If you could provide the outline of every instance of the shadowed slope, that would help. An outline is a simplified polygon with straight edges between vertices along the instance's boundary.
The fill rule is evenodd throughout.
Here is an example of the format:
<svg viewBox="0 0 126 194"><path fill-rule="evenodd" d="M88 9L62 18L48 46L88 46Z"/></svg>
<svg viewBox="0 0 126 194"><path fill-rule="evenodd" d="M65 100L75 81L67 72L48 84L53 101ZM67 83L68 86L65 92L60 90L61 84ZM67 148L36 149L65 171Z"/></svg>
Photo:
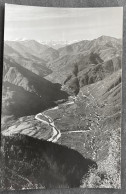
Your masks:
<svg viewBox="0 0 126 194"><path fill-rule="evenodd" d="M2 137L3 143L4 157L6 161L4 169L5 169L6 175L3 182L4 188L9 189L12 185L12 188L16 189L29 188L35 188L35 184L39 188L60 188L78 187L80 186L82 177L88 172L90 168L97 168L97 164L93 161L89 159L86 159L76 151L66 148L68 147L58 145L53 143L36 139L23 135L16 135L14 136L6 137Z"/></svg>
<svg viewBox="0 0 126 194"><path fill-rule="evenodd" d="M64 92L60 90L61 85L57 84L53 84L47 80L35 74L16 63L10 58L5 58L5 63L3 73L3 107L2 111L3 115L2 116L10 115L14 115L16 117L27 115L35 114L36 113L43 110L48 107L54 106L55 104L54 102L57 100L67 98L68 95Z"/></svg>

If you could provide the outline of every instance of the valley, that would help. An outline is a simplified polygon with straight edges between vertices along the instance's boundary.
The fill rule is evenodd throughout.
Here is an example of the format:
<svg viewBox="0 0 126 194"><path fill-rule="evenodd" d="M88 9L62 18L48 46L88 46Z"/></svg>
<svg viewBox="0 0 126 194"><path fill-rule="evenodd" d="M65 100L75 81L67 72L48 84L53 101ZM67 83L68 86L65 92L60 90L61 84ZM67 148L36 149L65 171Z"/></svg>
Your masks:
<svg viewBox="0 0 126 194"><path fill-rule="evenodd" d="M103 36L91 41L85 40L71 44L61 48L55 49L48 46L40 44L35 41L13 42L5 42L3 81L2 112L2 135L5 142L8 142L5 155L9 154L11 162L7 164L7 168L11 168L14 160L16 171L24 177L24 180L19 180L17 186L14 182L13 186L18 188L21 182L23 187L34 188L25 182L26 177L33 185L36 184L38 188L50 188L63 187L67 188L71 187L108 188L120 188L120 168L121 124L121 78L122 72L121 68L122 60L122 45L121 40L111 37ZM32 175L31 170L33 164L43 165L43 169L40 170L42 174L37 180L37 168ZM8 171L10 178L7 182L8 189L15 179L12 172ZM22 172L23 167L26 171L27 162L30 163L27 158L27 154L31 162L28 173ZM68 149L73 159L73 165L68 161L70 157L66 154ZM59 162L61 155L58 150L64 149L62 157L63 161ZM41 182L42 177L47 172L47 180ZM78 178L74 181L71 177L76 174ZM10 155L11 151L11 146L14 151L12 156ZM53 171L54 177L48 178ZM78 157L82 157L80 166ZM53 178L58 183L51 182ZM68 170L68 177L64 174ZM54 147L57 147L56 156ZM71 173L68 169L71 164ZM39 145L43 149L42 154ZM84 168L84 162L88 161ZM6 147L4 142L2 147ZM51 145L53 148L49 152ZM21 157L19 161L17 155ZM35 155L36 161L33 160ZM22 157L26 158L23 161ZM34 152L34 145L36 154ZM67 161L64 161L65 157ZM93 164L95 167L93 170Z"/></svg>

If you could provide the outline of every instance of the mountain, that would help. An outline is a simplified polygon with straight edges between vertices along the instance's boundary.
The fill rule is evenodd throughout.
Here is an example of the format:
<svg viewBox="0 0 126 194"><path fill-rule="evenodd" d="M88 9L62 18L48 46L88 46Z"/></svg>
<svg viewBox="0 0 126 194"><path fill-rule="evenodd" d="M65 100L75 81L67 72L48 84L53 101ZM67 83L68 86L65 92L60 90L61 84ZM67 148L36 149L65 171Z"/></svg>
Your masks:
<svg viewBox="0 0 126 194"><path fill-rule="evenodd" d="M22 55L22 56L27 58L29 55L33 57L34 59L34 57L37 58L37 57L40 58L42 52L44 52L47 48L48 50L48 46L44 45L41 44L34 40L27 40L23 41L6 41L5 43L12 48Z"/></svg>
<svg viewBox="0 0 126 194"><path fill-rule="evenodd" d="M9 54L4 56L2 113L3 119L2 131L4 148L6 157L9 152L9 161L7 158L7 179L9 175L9 181L4 181L10 186L21 188L48 188L81 186L83 188L120 188L120 182L121 178L120 174L121 136L121 94L122 86L121 82L122 76L122 40L106 36L102 36L94 40L88 41L83 40L61 48L55 52L55 49L48 47L41 54L41 59L37 54L33 60L32 56L30 60L38 61L42 59L45 63L45 67L52 71L45 76L41 76L36 74L15 59L14 55L20 55L10 46L6 47ZM89 169L90 164L95 165L95 169ZM78 162L78 157L82 157L82 163ZM87 174L83 173L86 165L87 169ZM25 60L25 56L19 56ZM10 171L11 166L15 168ZM89 165L84 162L88 161ZM32 54L30 50L29 56Z"/></svg>
<svg viewBox="0 0 126 194"><path fill-rule="evenodd" d="M73 90L74 93L76 93L76 91L79 91L79 88L83 87L83 86L92 84L99 81L100 80L102 80L120 69L121 69L122 59L121 61L121 56L119 57L120 56L113 58L110 60L103 62L99 63L97 62L92 64L91 62L85 69L84 66L79 66L79 64L75 64L74 68L73 69L72 74L70 74L67 78L64 83L66 85ZM90 57L92 56L91 54Z"/></svg>
<svg viewBox="0 0 126 194"><path fill-rule="evenodd" d="M32 58L34 60L44 60L44 57L47 61L49 60L48 57L54 59L52 60L56 59L59 55L59 52L55 49L46 45L44 45L34 40L27 40L23 41L6 41L5 43L5 47L6 45L13 49L17 52L20 53L21 56L25 58ZM6 47L5 48L7 51Z"/></svg>
<svg viewBox="0 0 126 194"><path fill-rule="evenodd" d="M8 56L12 58L15 62L20 64L20 65L33 72L42 77L43 77L51 73L52 72L48 67L47 69L46 62L44 60L39 58L35 56L33 56L33 52L30 53L26 52L27 48L23 48L23 52L20 52L21 46L17 44L19 46L20 49L18 49L15 47L14 47L16 44L15 42L11 42L7 43L5 41L4 48L4 56Z"/></svg>
<svg viewBox="0 0 126 194"><path fill-rule="evenodd" d="M72 44L59 49L58 52L59 50L59 55L62 56L69 54L71 54L84 53L90 51L88 52L93 52L95 50L96 53L100 52L101 54L103 51L103 54L105 49L109 50L109 52L115 51L116 52L118 53L118 49L119 50L121 49L121 45L122 43L120 39L113 38L113 37L106 36L102 36L98 38L93 40L83 40L79 42L75 43ZM103 55L103 60L105 59ZM112 50L114 49L114 51Z"/></svg>
<svg viewBox="0 0 126 194"><path fill-rule="evenodd" d="M4 54L5 56L9 56L15 60L15 62L19 63L19 64L37 74L43 77L48 75L48 74L52 73L51 69L49 69L47 63L53 61L59 57L59 52L53 48L50 47L46 45L44 45L36 41L32 40L26 40L24 41L5 41L4 46Z"/></svg>
<svg viewBox="0 0 126 194"><path fill-rule="evenodd" d="M73 78L74 74L73 72L76 67L78 70L78 76L79 82L85 82L84 79L91 79L90 83L92 83L100 79L102 79L108 75L107 72L110 74L122 67L121 66L122 44L120 39L104 36L102 36L97 39L90 41L86 40L75 43L59 49L59 58L50 63L48 63L48 66L53 72L45 77L47 79L55 83L57 82L63 84L67 79L70 80L69 77ZM96 75L92 75L96 73L94 72L97 72L98 77ZM110 72L109 71L109 65L111 69L112 68ZM88 77L90 78L86 78L86 76ZM119 67L114 67L117 66ZM91 75L86 75L89 74ZM85 84L80 84L83 85Z"/></svg>
<svg viewBox="0 0 126 194"><path fill-rule="evenodd" d="M4 58L3 80L3 84L2 115L5 120L11 116L14 116L15 118L27 115L31 115L39 112L39 111L51 106L54 106L56 100L67 98L67 94L64 92L59 90L61 86L58 84L54 84L37 75L25 68L18 64L12 59L8 57Z"/></svg>

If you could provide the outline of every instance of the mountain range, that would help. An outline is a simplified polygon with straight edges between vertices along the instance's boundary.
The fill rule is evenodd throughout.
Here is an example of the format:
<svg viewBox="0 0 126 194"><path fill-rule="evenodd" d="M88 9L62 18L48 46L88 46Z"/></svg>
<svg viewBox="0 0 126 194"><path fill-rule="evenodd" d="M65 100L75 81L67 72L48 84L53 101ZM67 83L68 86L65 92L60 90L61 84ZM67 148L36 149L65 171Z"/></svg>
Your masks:
<svg viewBox="0 0 126 194"><path fill-rule="evenodd" d="M59 58L49 63L48 61L48 66L53 72L45 77L47 79L55 83L61 83L62 85L67 84L70 88L72 87L76 89L76 88L80 87L80 88L85 85L93 83L103 79L107 76L111 74L121 68L122 48L121 46L122 44L120 39L104 36L102 36L97 39L91 41L85 40L59 49ZM77 71L76 73L74 72Z"/></svg>
<svg viewBox="0 0 126 194"><path fill-rule="evenodd" d="M4 48L3 82L2 103L2 125L3 135L14 129L21 139L22 143L24 138L29 142L29 137L38 140L40 136L47 141L49 136L53 133L51 126L61 133L56 143L77 151L84 157L97 161L98 169L89 179L85 179L81 174L81 181L79 180L83 187L90 187L95 188L99 187L116 188L120 188L120 150L121 106L121 92L122 60L122 40L107 36L102 36L93 40L84 40L60 47L54 48L49 45L45 45L33 40L17 41L5 41ZM58 160L55 158L50 166L51 171L54 171L53 164L57 171L56 177L60 177ZM48 158L53 158L54 153L41 156L48 163ZM43 174L47 171L49 175L50 172L45 164ZM35 115L40 112L41 116L37 121ZM37 182L37 176L33 172L32 176ZM17 157L16 162L17 168L20 166ZM61 181L63 183L64 177L64 173ZM6 137L8 142L12 141ZM77 164L74 164L73 170ZM15 138L15 142L19 141ZM20 164L25 166L25 163ZM63 170L66 167L62 166ZM34 158L32 162L34 163ZM26 154L27 156L27 147Z"/></svg>
<svg viewBox="0 0 126 194"><path fill-rule="evenodd" d="M34 113L41 109L39 105L41 103L42 110L54 101L59 100L63 98L67 98L67 92L69 96L70 95L78 94L80 89L84 86L97 82L112 74L120 69L121 69L121 59L122 47L121 40L111 37L106 36L102 36L93 40L84 40L70 44L58 49L55 49L48 46L40 43L34 40L14 41L5 41L4 48L4 59L3 82L3 115L16 115L21 116L29 114L29 111ZM24 105L23 112L18 110ZM28 105L31 109L27 108ZM63 91L65 92L61 91L61 86ZM35 110L32 112L32 108ZM28 99L32 99L29 101Z"/></svg>

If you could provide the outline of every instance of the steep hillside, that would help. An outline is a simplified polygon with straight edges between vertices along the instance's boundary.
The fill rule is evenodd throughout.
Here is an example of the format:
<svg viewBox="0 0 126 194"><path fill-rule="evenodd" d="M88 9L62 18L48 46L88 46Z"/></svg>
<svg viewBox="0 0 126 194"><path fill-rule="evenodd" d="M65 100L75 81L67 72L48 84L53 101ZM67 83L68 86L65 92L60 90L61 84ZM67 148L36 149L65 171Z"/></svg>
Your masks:
<svg viewBox="0 0 126 194"><path fill-rule="evenodd" d="M113 38L113 37L106 36L102 36L98 38L90 41L91 40L85 40L75 43L72 44L59 49L59 53L61 57L62 56L69 54L73 54L71 55L78 53L92 52L100 53L101 56L100 56L104 61L105 59L105 57L103 53L106 51L107 51L108 56L107 61L108 59L112 54L111 52L113 51L114 52L117 54L118 54L119 50L123 49L121 48L121 44L122 44L120 39Z"/></svg>
<svg viewBox="0 0 126 194"><path fill-rule="evenodd" d="M92 84L100 80L102 80L108 76L112 74L120 69L121 69L121 63L122 65L121 57L115 57L110 60L100 63L94 64L90 64L85 68L83 65L79 66L79 64L75 64L73 69L72 74L70 74L67 78L64 83L66 88L67 86L69 91L69 87L75 94L78 87L78 92L80 88L86 85Z"/></svg>
<svg viewBox="0 0 126 194"><path fill-rule="evenodd" d="M71 148L76 150L88 158L92 159L96 161L98 165L98 171L94 174L92 171L92 176L88 179L83 181L82 187L91 187L95 188L100 187L116 188L120 188L120 151L121 117L121 69L108 76L104 79L92 84L87 85L81 88L79 94L74 98L73 96L72 102L68 104L61 104L58 109L52 110L47 110L45 115L49 115L55 122L56 127L61 130L61 137L58 141L59 144L66 145Z"/></svg>
<svg viewBox="0 0 126 194"><path fill-rule="evenodd" d="M93 64L97 64L111 60L111 59L120 57L121 59L122 51L122 43L120 39L104 36L102 36L97 39L91 40L93 41L88 41L86 40L69 45L59 49L59 58L50 63L48 63L48 68L52 69L53 73L46 76L46 79L56 83L57 82L64 84L63 83L72 72L75 64L80 68L79 71L83 70L85 68L89 68Z"/></svg>
<svg viewBox="0 0 126 194"><path fill-rule="evenodd" d="M3 95L2 116L8 116L12 115L15 117L34 114L40 111L40 110L44 110L45 108L50 106L54 106L54 101L61 99L67 98L67 94L65 92L61 91L60 90L60 85L58 84L53 84L45 79L40 77L23 67L16 63L12 59L8 58L5 58L4 62L5 62L4 66L3 81Z"/></svg>
<svg viewBox="0 0 126 194"><path fill-rule="evenodd" d="M48 64L50 69L52 69L53 73L46 76L46 80L47 79L55 83L57 82L63 84L67 77L71 74L73 70L75 65L79 67L79 72L80 70L85 68L89 65L92 64L96 64L102 62L101 58L96 54L96 56L95 58L91 57L95 55L92 52L91 54L85 55L82 54L74 55L71 56L71 55L64 56L55 60L52 64Z"/></svg>
<svg viewBox="0 0 126 194"><path fill-rule="evenodd" d="M7 57L11 57L11 59L17 63L18 63L22 66L40 76L43 77L51 73L52 72L48 67L47 69L46 62L44 60L39 58L35 56L33 56L33 52L29 53L26 52L27 48L25 49L24 47L23 52L26 54L22 55L22 51L21 53L19 49L19 53L17 50L13 49L13 44L15 44L15 41L14 43L10 42L10 47L5 41L4 48L4 56ZM19 46L20 48L20 45Z"/></svg>
<svg viewBox="0 0 126 194"><path fill-rule="evenodd" d="M97 164L91 160L85 158L80 154L76 151L70 149L65 146L58 145L51 142L44 141L32 138L25 135L17 135L13 136L3 137L3 141L2 150L4 150L4 159L9 156L9 160L5 164L3 171L7 174L3 178L2 185L7 191L11 188L16 189L22 189L27 188L25 189L50 188L63 188L78 187L80 186L82 177L87 174L90 168L93 167L97 168Z"/></svg>
<svg viewBox="0 0 126 194"><path fill-rule="evenodd" d="M19 50L23 47L23 48L25 47L27 52L30 54L34 55L34 56L46 61L53 60L57 58L58 58L59 54L59 52L53 48L49 47L48 45L44 45L34 40L29 40L25 41L22 41L13 43L12 41L11 44L12 48L17 46Z"/></svg>
<svg viewBox="0 0 126 194"><path fill-rule="evenodd" d="M32 58L34 60L38 60L39 62L40 58L42 60L49 61L50 59L53 60L59 57L59 52L55 49L46 45L44 45L34 40L27 40L25 41L6 41L5 43L5 51L10 51L8 50L10 49L6 48L7 46L11 48L16 51L15 54L16 52L20 53L21 56L25 58Z"/></svg>
<svg viewBox="0 0 126 194"><path fill-rule="evenodd" d="M44 52L47 48L48 50L48 46L44 45L41 44L34 40L28 40L24 41L6 41L5 44L6 44L15 50L22 55L22 56L27 58L29 56L33 56L31 57L38 58L36 57L40 58L42 52Z"/></svg>

